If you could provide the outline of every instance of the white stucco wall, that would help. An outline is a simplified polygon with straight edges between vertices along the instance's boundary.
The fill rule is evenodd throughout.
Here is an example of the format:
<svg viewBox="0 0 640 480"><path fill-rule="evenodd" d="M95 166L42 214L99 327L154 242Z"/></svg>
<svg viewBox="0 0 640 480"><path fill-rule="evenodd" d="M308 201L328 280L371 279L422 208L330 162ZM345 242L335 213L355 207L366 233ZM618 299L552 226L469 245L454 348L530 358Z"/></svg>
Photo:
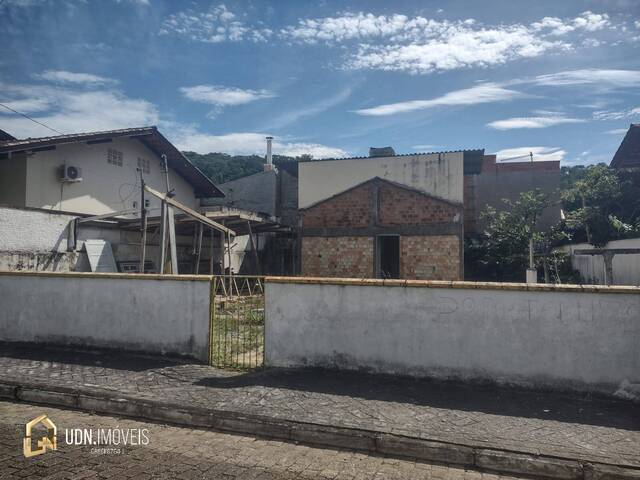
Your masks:
<svg viewBox="0 0 640 480"><path fill-rule="evenodd" d="M629 285L640 286L640 254L627 254L614 256L612 265L613 269L613 285ZM571 260L573 268L579 271L584 280L588 283L605 284L605 269L602 255L593 256L581 255L572 255ZM619 240L609 242L604 248L608 249L621 248L640 248L640 238ZM587 243L575 244L564 247L565 251L572 252L577 249L582 249L587 250L597 248Z"/></svg>
<svg viewBox="0 0 640 480"><path fill-rule="evenodd" d="M164 175L161 170L160 158L153 152L136 139L115 138L113 142L89 145L82 143L60 145L54 150L37 152L27 157L26 206L97 215L130 208L140 200L140 187L139 174L136 170L138 157L150 160L150 173L143 174L147 185L160 191L165 191ZM176 200L195 208L198 204L191 186L181 177L170 169L170 186L176 191ZM82 182L62 184L58 179L58 168L64 164L76 166L82 169ZM107 163L107 151L110 147L123 152L123 167ZM160 201L147 193L147 197L151 202L151 208L160 208Z"/></svg>
<svg viewBox="0 0 640 480"><path fill-rule="evenodd" d="M266 282L266 365L279 367L308 366L334 367L442 378L471 379L536 386L603 390L611 393L625 378L633 383L640 382L640 290L634 288L634 293L582 293L570 291L535 291L482 288L443 288Z"/></svg>
<svg viewBox="0 0 640 480"><path fill-rule="evenodd" d="M71 276L59 274L11 274L0 272L0 341L19 341L118 348L155 353L170 353L188 355L206 362L208 355L210 282L206 276L203 280L186 280L111 278L90 274L75 274Z"/></svg>
<svg viewBox="0 0 640 480"><path fill-rule="evenodd" d="M299 196L298 207L303 208L325 199L372 178L378 177L404 184L445 199L461 203L463 199L463 152L422 154L388 157L379 157L356 159L301 162L299 166Z"/></svg>

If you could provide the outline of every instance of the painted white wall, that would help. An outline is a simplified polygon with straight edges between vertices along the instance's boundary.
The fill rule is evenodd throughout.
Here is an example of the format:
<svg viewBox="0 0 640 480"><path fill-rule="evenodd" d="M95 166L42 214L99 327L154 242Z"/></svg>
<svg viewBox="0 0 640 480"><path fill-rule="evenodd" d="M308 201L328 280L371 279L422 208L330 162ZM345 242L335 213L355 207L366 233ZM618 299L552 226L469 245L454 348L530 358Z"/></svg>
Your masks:
<svg viewBox="0 0 640 480"><path fill-rule="evenodd" d="M105 347L160 353L186 354L207 362L208 355L210 283L208 279L195 281L144 279L54 276L43 274L36 275L0 273L0 340L34 342Z"/></svg>
<svg viewBox="0 0 640 480"><path fill-rule="evenodd" d="M449 200L462 203L463 199L463 152L451 152L453 153L418 154L414 155L355 159L301 162L299 166L299 208L304 208L325 199L372 178L378 177L397 182Z"/></svg>
<svg viewBox="0 0 640 480"><path fill-rule="evenodd" d="M628 255L616 255L613 259L613 285L629 285L640 286L640 254L632 254ZM582 276L588 283L605 284L605 270L603 256L572 255L571 260L573 268L579 271ZM617 248L640 248L640 238L619 240L609 242L604 248L610 249ZM571 253L577 249L592 249L596 247L587 243L568 245L564 250Z"/></svg>
<svg viewBox="0 0 640 480"><path fill-rule="evenodd" d="M312 366L367 369L378 372L468 380L474 379L534 386L601 390L611 393L625 378L634 384L640 381L640 289L633 293L530 292L525 290L472 289L280 283L266 282L266 365L274 367Z"/></svg>
<svg viewBox="0 0 640 480"><path fill-rule="evenodd" d="M161 168L161 159L137 139L115 138L113 142L89 145L82 143L60 145L54 150L37 152L27 157L27 175L26 206L97 215L132 208L135 200L139 206L140 194L139 174L136 170L138 157L150 160L150 173L143 174L147 185L160 191L165 191L165 180ZM189 183L170 169L170 186L175 189L177 200L193 208L198 206L198 202ZM58 168L64 164L76 166L82 169L82 182L62 184L58 179ZM110 147L123 152L123 167L115 166L107 162L107 152ZM151 200L151 208L160 208L160 201L148 193L146 197Z"/></svg>

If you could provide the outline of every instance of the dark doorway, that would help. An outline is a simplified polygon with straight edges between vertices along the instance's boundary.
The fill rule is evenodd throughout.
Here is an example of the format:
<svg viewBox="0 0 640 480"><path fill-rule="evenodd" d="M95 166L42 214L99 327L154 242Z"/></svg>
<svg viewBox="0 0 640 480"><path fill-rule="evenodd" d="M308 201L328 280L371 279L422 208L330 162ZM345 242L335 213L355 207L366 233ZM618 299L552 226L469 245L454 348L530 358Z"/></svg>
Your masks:
<svg viewBox="0 0 640 480"><path fill-rule="evenodd" d="M378 278L387 278L396 279L400 278L400 237L396 235L383 235L377 237L377 265L376 272Z"/></svg>

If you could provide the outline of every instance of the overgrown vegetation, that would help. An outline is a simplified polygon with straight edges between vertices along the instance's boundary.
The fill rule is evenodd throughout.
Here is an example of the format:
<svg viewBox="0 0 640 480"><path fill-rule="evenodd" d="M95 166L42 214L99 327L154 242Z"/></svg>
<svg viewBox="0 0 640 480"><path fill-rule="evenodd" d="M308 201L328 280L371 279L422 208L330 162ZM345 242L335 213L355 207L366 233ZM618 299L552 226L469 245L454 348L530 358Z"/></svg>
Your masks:
<svg viewBox="0 0 640 480"><path fill-rule="evenodd" d="M265 158L257 155L250 155L246 156L238 155L233 156L223 153L216 153L200 154L193 152L187 151L182 153L216 184L218 184L253 174L263 171L263 166L265 163ZM311 156L305 155L298 157L294 157L278 155L273 155L273 163L278 169L283 170L294 176L298 176L298 161L305 159L311 159Z"/></svg>
<svg viewBox="0 0 640 480"><path fill-rule="evenodd" d="M550 205L548 197L539 191L522 192L516 201L503 200L506 208L500 211L489 207L481 214L489 222L484 233L476 238L467 240L465 251L467 263L473 266L472 274L475 279L503 281L523 281L528 263L529 239L533 238L536 252L535 263L537 268L544 273L545 280L554 283L580 282L579 276L571 267L567 256L556 248L568 242L589 242L596 246L602 246L613 240L632 237L640 235L640 188L630 178L630 173L613 170L603 164L589 166L563 167L561 173L561 205L565 218L547 230L540 230L538 220L543 210Z"/></svg>

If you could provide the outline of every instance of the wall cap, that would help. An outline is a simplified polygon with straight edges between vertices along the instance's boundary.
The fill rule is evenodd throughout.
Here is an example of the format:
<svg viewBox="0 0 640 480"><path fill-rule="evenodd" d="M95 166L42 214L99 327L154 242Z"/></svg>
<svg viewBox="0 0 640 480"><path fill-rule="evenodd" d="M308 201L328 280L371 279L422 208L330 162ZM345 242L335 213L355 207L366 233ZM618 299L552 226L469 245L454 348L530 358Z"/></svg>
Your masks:
<svg viewBox="0 0 640 480"><path fill-rule="evenodd" d="M57 272L35 271L0 271L0 276L34 276L39 277L70 278L111 279L141 280L163 280L186 281L203 281L210 282L214 276L206 275L189 275L155 274L125 273L108 273L86 272Z"/></svg>
<svg viewBox="0 0 640 480"><path fill-rule="evenodd" d="M460 289L486 289L516 291L547 292L569 292L592 293L623 293L640 294L640 287L634 286L573 285L561 285L514 283L455 281L422 280L361 279L355 278L296 277L267 276L264 282L269 283L311 284L324 285L380 286L403 287L439 288Z"/></svg>

